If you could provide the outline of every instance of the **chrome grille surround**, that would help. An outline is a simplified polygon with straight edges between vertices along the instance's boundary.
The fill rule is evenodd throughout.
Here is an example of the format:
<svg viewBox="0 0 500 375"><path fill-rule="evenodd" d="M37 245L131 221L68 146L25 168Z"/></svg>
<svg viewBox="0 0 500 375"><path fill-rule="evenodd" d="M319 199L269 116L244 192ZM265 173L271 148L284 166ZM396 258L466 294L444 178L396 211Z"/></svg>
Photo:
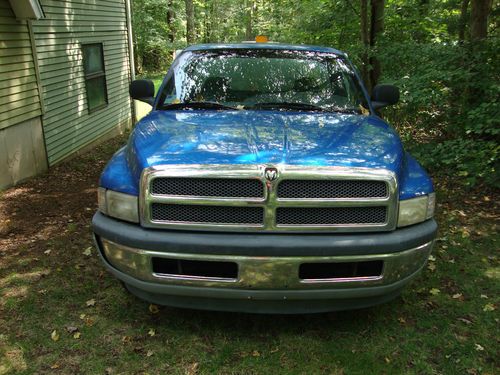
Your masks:
<svg viewBox="0 0 500 375"><path fill-rule="evenodd" d="M141 177L140 198L141 225L150 228L163 228L193 230L220 231L255 232L351 232L388 231L396 229L398 201L398 188L395 173L382 169L280 165L203 165L164 165L151 167L144 170ZM225 179L256 179L262 182L263 190L262 197L242 198L210 196L204 197L172 195L156 195L151 192L152 181L156 178L190 178ZM361 180L384 181L387 185L387 196L371 198L279 198L277 194L279 183L285 180ZM152 220L152 203L185 205L255 207L262 207L264 212L263 222L250 224L203 223L174 221L162 221ZM314 208L355 207L386 207L386 219L384 223L346 224L276 224L276 210L280 207ZM266 180L266 171L269 167L278 169L278 177L272 181Z"/></svg>

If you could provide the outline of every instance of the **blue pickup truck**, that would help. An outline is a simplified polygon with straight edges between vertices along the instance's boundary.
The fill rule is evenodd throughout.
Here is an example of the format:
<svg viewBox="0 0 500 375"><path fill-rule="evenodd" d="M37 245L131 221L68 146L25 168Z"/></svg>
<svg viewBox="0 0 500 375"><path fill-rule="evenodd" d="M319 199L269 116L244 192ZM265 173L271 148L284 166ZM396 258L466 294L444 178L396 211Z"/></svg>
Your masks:
<svg viewBox="0 0 500 375"><path fill-rule="evenodd" d="M137 123L126 145L112 157L102 174L98 190L99 209L92 222L96 245L107 269L122 282L132 294L156 304L200 309L270 313L304 313L361 308L389 301L399 295L403 287L415 277L426 263L436 235L437 225L434 219L435 194L430 178L416 160L405 151L395 130L377 115L376 110L399 101L399 89L390 85L377 85L369 96L355 68L343 52L325 47L263 43L197 45L189 47L177 56L155 97L153 82L145 80L132 81L130 88L131 97L151 104L153 110Z"/></svg>

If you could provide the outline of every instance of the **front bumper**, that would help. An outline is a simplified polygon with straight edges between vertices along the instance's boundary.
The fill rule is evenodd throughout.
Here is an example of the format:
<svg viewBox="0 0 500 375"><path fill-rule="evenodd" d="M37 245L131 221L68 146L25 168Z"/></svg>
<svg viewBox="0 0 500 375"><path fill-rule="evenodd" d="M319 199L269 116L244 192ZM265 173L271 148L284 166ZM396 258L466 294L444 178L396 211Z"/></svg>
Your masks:
<svg viewBox="0 0 500 375"><path fill-rule="evenodd" d="M432 247L437 228L435 221L431 220L418 225L386 233L352 234L278 235L268 234L204 233L146 229L106 217L97 212L93 220L93 227L97 245L106 267L118 278L123 281L131 292L146 300L160 304L203 309L274 313L299 313L338 310L364 307L384 302L397 296L405 285L414 278L425 264ZM189 276L154 272L152 259L164 258L176 260L229 262L237 264L237 276L230 278ZM365 262L379 261L383 264L380 274L357 277L310 278L305 279L299 278L299 267L305 263L324 263Z"/></svg>

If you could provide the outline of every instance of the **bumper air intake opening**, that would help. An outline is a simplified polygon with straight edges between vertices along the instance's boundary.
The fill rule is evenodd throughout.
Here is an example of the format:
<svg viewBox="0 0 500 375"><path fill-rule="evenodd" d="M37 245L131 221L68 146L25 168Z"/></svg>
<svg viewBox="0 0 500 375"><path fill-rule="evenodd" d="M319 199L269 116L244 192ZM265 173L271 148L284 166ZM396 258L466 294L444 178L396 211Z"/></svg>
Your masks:
<svg viewBox="0 0 500 375"><path fill-rule="evenodd" d="M374 261L348 262L326 263L305 263L300 265L299 270L299 278L303 280L334 279L376 277L380 277L382 274L383 264L383 260L378 260Z"/></svg>
<svg viewBox="0 0 500 375"><path fill-rule="evenodd" d="M152 258L153 272L158 275L180 277L229 279L237 279L238 275L238 265L233 262L211 261L190 260L166 258Z"/></svg>

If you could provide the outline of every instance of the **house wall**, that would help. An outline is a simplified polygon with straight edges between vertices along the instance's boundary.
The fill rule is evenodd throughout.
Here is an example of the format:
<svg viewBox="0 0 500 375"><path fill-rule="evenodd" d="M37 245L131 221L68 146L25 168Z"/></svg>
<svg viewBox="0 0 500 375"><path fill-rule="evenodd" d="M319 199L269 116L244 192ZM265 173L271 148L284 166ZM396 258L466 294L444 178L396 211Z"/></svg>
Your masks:
<svg viewBox="0 0 500 375"><path fill-rule="evenodd" d="M32 22L42 85L42 95L45 111L42 119L49 165L53 165L110 132L119 125L131 126L131 105L128 93L130 74L127 37L126 10L124 0L40 0L46 18ZM81 48L81 43L103 43L104 62L106 75L108 104L105 108L89 113L87 103Z"/></svg>
<svg viewBox="0 0 500 375"><path fill-rule="evenodd" d="M47 170L45 150L40 117L42 110L36 74L35 63L28 25L26 21L17 21L7 0L0 0L0 189L7 187L29 177Z"/></svg>

